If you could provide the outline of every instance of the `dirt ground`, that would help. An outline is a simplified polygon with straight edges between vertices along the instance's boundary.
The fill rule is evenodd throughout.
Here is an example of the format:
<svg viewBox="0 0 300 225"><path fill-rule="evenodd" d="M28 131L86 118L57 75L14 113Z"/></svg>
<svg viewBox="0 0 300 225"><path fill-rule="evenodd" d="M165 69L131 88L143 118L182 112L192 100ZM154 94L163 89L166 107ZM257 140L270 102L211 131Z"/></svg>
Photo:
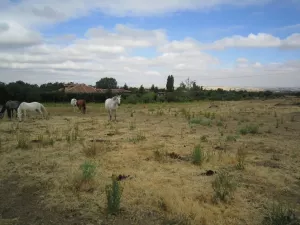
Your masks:
<svg viewBox="0 0 300 225"><path fill-rule="evenodd" d="M260 225L266 209L274 201L289 204L299 215L300 209L300 138L300 114L299 99L279 99L263 101L209 102L121 105L117 113L117 122L110 122L102 104L87 104L87 114L73 112L71 104L45 104L50 117L43 121L39 115L32 114L26 121L19 123L15 120L9 121L6 116L0 122L0 224L38 225L62 224L66 225L135 224L146 225L169 224ZM115 216L108 216L106 212L107 202L105 188L111 181L112 174L131 175L120 182L123 188L120 213ZM223 169L232 175L237 189L227 202L214 202L212 183ZM83 185L78 184L82 172L80 166L86 161L96 166L95 174L90 183ZM194 147L200 144L205 159L200 166L192 163ZM244 169L237 168L240 151L245 155ZM243 134L241 130L248 125L256 127L252 133ZM208 169L218 172L210 176L203 175Z"/></svg>

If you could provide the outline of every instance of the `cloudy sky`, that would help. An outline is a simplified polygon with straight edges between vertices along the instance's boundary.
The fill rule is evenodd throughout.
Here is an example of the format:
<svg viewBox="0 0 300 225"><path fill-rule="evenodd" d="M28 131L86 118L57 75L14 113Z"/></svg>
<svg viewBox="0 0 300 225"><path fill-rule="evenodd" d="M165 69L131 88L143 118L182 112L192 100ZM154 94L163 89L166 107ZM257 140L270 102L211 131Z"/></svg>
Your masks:
<svg viewBox="0 0 300 225"><path fill-rule="evenodd" d="M300 87L300 0L294 0L157 0L98 0L0 0L0 80L5 83L19 80L38 84L58 81L66 82L70 81L91 84L103 77L115 77L120 85L126 83L131 86L138 86L142 84L147 87L153 84L164 87L169 73L175 77L175 86L189 77L200 85L207 86L291 87Z"/></svg>

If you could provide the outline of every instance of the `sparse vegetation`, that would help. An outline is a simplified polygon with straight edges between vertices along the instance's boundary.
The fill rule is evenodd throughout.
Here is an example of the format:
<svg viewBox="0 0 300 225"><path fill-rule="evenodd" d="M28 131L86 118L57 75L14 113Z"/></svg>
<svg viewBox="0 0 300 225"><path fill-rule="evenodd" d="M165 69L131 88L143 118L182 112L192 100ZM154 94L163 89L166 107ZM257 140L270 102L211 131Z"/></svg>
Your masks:
<svg viewBox="0 0 300 225"><path fill-rule="evenodd" d="M192 158L192 162L197 165L201 165L204 160L204 156L203 151L201 148L200 144L199 144L195 146L193 151Z"/></svg>
<svg viewBox="0 0 300 225"><path fill-rule="evenodd" d="M246 169L245 168L245 161L247 152L246 151L243 145L242 147L238 148L236 156L237 162L237 166L236 164L237 169L242 170Z"/></svg>
<svg viewBox="0 0 300 225"><path fill-rule="evenodd" d="M80 168L82 171L82 176L83 180L88 181L86 180L91 180L95 175L95 171L96 167L95 165L89 162L87 162L83 163L80 167Z"/></svg>
<svg viewBox="0 0 300 225"><path fill-rule="evenodd" d="M16 148L25 149L29 149L30 147L30 146L28 138L24 132L20 131L21 132L18 132L16 136L17 138L17 144Z"/></svg>
<svg viewBox="0 0 300 225"><path fill-rule="evenodd" d="M207 118L203 117L205 118L198 117L200 118L193 118L189 120L189 123L192 124L199 124L203 126L211 126L212 123L211 119Z"/></svg>
<svg viewBox="0 0 300 225"><path fill-rule="evenodd" d="M259 130L259 127L258 126L253 124L248 124L250 125L247 125L241 128L239 131L242 135L251 134L258 134Z"/></svg>
<svg viewBox="0 0 300 225"><path fill-rule="evenodd" d="M282 218L289 217L285 210L281 213L269 211L264 215L262 203L276 198L294 205L296 216L300 210L297 204L299 194L297 190L299 153L297 149L299 125L296 116L294 122L289 121L293 110L300 111L295 105L290 108L273 106L282 100L265 100L218 102L205 101L178 103L168 102L144 104L128 104L123 100L118 112L120 120L116 122L109 122L102 103L87 102L87 115L78 114L68 103L44 103L51 114L49 121L36 118L20 123L3 118L0 122L1 157L0 164L0 199L7 199L0 202L0 209L8 209L12 218L24 215L25 209L31 210L30 216L34 221L22 217L20 222L26 224L43 223L37 219L41 217L47 220L47 212L51 211L51 218L66 218L72 222L114 224L122 223L135 224L227 224L236 225L245 224L262 225L262 217L267 217L266 224L274 224ZM225 205L214 205L215 202L226 202L234 197L233 201ZM22 141L28 144L27 148L15 147ZM42 144L52 137L54 144ZM138 103L142 95L136 94L135 99ZM110 178L111 174L116 174L114 183ZM245 129L245 135L241 135L240 129ZM275 130L277 118L280 126ZM115 216L105 216L104 211ZM23 135L18 141L17 134ZM22 202L22 207L17 206L18 202ZM174 94L168 93L167 99ZM272 116L276 110L277 117ZM129 117L132 111L134 118ZM240 183L242 189L237 189ZM253 129L246 126L258 127ZM62 219L61 223L68 224ZM38 187L39 194L35 193Z"/></svg>
<svg viewBox="0 0 300 225"><path fill-rule="evenodd" d="M142 131L139 131L134 137L130 138L129 139L130 142L136 143L141 141L146 140L146 137Z"/></svg>
<svg viewBox="0 0 300 225"><path fill-rule="evenodd" d="M84 150L83 150L87 158L88 157L95 157L97 152L96 142L94 139L91 145L86 147L87 146L84 146Z"/></svg>
<svg viewBox="0 0 300 225"><path fill-rule="evenodd" d="M220 171L212 183L212 187L214 191L214 200L228 201L233 195L237 187L237 183L234 181L232 176L226 171Z"/></svg>
<svg viewBox="0 0 300 225"><path fill-rule="evenodd" d="M200 139L202 142L207 142L208 140L208 135L202 135Z"/></svg>
<svg viewBox="0 0 300 225"><path fill-rule="evenodd" d="M226 137L226 141L231 142L236 142L238 137L233 135L229 135L227 136Z"/></svg>
<svg viewBox="0 0 300 225"><path fill-rule="evenodd" d="M270 207L266 213L262 222L262 225L300 225L300 219L296 217L294 210L280 203L273 203L272 207Z"/></svg>
<svg viewBox="0 0 300 225"><path fill-rule="evenodd" d="M121 199L123 191L123 187L120 184L118 180L117 182L116 176L113 175L112 178L112 184L107 185L105 189L106 193L107 203L107 212L110 214L116 214L119 212L120 208Z"/></svg>

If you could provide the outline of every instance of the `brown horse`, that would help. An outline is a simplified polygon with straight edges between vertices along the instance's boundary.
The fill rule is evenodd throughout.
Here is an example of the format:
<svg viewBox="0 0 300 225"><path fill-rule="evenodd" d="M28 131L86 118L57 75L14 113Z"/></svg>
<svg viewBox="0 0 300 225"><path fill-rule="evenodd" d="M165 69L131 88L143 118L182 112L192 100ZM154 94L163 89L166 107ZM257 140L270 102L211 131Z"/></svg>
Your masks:
<svg viewBox="0 0 300 225"><path fill-rule="evenodd" d="M76 101L76 105L83 114L87 113L86 112L86 101L84 99L80 99Z"/></svg>

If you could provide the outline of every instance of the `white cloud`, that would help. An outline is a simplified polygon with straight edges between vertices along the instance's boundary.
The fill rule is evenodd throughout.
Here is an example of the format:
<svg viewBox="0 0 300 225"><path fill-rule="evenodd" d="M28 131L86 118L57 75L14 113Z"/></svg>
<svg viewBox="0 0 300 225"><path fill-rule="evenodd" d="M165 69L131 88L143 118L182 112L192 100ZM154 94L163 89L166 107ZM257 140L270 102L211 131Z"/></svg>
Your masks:
<svg viewBox="0 0 300 225"><path fill-rule="evenodd" d="M124 16L128 15L135 16L139 16L162 15L166 13L172 13L184 10L205 10L224 5L244 6L255 5L265 5L273 0L246 0L242 1L238 0L216 0L212 1L194 0L167 0L163 1L157 0L152 0L150 5L147 0L124 0L121 2L118 0L104 0L100 1L88 0L67 0L63 1L59 0L46 0L42 1L34 0L28 0L26 1L21 1L17 3L9 3L6 1L0 5L0 20L13 20L19 23L25 23L28 25L36 24L34 25L49 24L82 16L87 14L93 10L98 10L105 14L117 16Z"/></svg>
<svg viewBox="0 0 300 225"><path fill-rule="evenodd" d="M19 47L28 46L41 43L42 39L39 33L32 30L30 30L24 27L19 24L12 21L7 21L1 22L0 20L0 48L6 47L4 48L13 47Z"/></svg>
<svg viewBox="0 0 300 225"><path fill-rule="evenodd" d="M12 4L8 1L0 1L0 81L7 82L21 80L38 84L57 81L72 81L93 84L102 77L107 76L115 77L120 84L149 86L153 83L164 87L168 75L173 74L177 85L188 76L199 84L208 85L272 85L279 85L292 86L299 82L299 76L300 68L296 62L288 62L281 64L266 64L241 58L237 59L235 65L227 68L219 59L204 51L208 49L218 50L227 48L252 47L260 48L265 47L271 47L285 49L294 49L299 48L300 44L298 32L283 39L264 33L227 37L209 44L205 44L188 37L183 40L168 41L167 31L162 29L154 30L148 30L117 24L113 31L107 31L101 26L88 29L82 39L73 34L44 39L37 30L40 27L88 14L90 10L99 10L107 14L116 15L141 15L145 16L185 10L191 10L208 9L225 4L239 6L258 4L264 4L272 0L247 0L243 1L233 0L221 0L207 1L197 0L177 1L169 0L163 1L153 0L150 5L144 1L130 0L125 0L121 3L115 0L93 1L89 0L85 1L81 0L71 1L46 0L42 2L35 0L30 0ZM132 52L136 49L150 49L157 49L157 55L153 57L139 56L133 56ZM271 73L272 83L268 80ZM247 76L247 78L237 78L240 76Z"/></svg>
<svg viewBox="0 0 300 225"><path fill-rule="evenodd" d="M294 34L290 36L289 36L285 39L281 39L265 33L259 33L256 35L252 33L245 37L240 35L236 35L231 37L227 37L216 41L207 47L208 48L216 49L221 50L227 48L239 48L243 47L252 48L268 48L272 47L285 48L299 48L300 44L299 40L300 34Z"/></svg>
<svg viewBox="0 0 300 225"><path fill-rule="evenodd" d="M286 31L284 32L289 31L299 31L300 29L300 23L298 24L289 25L285 26L276 28L272 29L272 30L276 32L277 31Z"/></svg>
<svg viewBox="0 0 300 225"><path fill-rule="evenodd" d="M102 77L107 76L115 77L120 85L125 84L138 86L142 84L146 87L154 84L164 87L167 75L174 74L176 86L188 77L203 85L233 85L246 86L281 85L290 86L295 85L299 78L300 67L294 62L289 62L282 64L263 64L257 61L252 62L245 58L237 58L235 66L225 68L217 58L203 51L207 46L187 37L182 41L168 41L166 32L162 30L148 30L138 29L118 24L114 32L110 32L101 27L89 29L84 39L75 39L68 45L64 45L44 43L27 47L21 50L3 50L0 54L0 67L1 81L7 82L19 79L34 83L41 83L59 81L72 81L93 84ZM130 55L132 49L141 48L146 48L150 46L159 50L157 56L150 58ZM291 47L298 36L295 35L285 39L285 45ZM247 41L243 39L242 43L247 46ZM256 37L249 39L256 41ZM268 80L272 78L272 83ZM247 76L242 78L239 76Z"/></svg>
<svg viewBox="0 0 300 225"><path fill-rule="evenodd" d="M136 47L150 47L159 45L167 42L167 38L164 30L155 30L147 31L149 30L136 29L126 26L119 24L114 27L116 32L112 33L107 32L101 27L96 28L92 28L87 31L85 35L88 39L76 41L77 44L81 44L86 45L87 43L91 44L92 43L96 45L101 45L114 47L119 46L131 48Z"/></svg>
<svg viewBox="0 0 300 225"><path fill-rule="evenodd" d="M248 63L248 59L244 58L237 58L236 61L238 63Z"/></svg>
<svg viewBox="0 0 300 225"><path fill-rule="evenodd" d="M170 52L168 51L177 52L181 52L193 50L223 50L229 48L270 48L293 49L300 49L300 33L295 33L283 39L264 33L252 34L252 33L247 36L235 35L231 37L226 37L222 39L215 41L211 43L207 43L205 44L191 38L186 38L181 41L177 41L177 40L170 42L159 48L160 52Z"/></svg>

